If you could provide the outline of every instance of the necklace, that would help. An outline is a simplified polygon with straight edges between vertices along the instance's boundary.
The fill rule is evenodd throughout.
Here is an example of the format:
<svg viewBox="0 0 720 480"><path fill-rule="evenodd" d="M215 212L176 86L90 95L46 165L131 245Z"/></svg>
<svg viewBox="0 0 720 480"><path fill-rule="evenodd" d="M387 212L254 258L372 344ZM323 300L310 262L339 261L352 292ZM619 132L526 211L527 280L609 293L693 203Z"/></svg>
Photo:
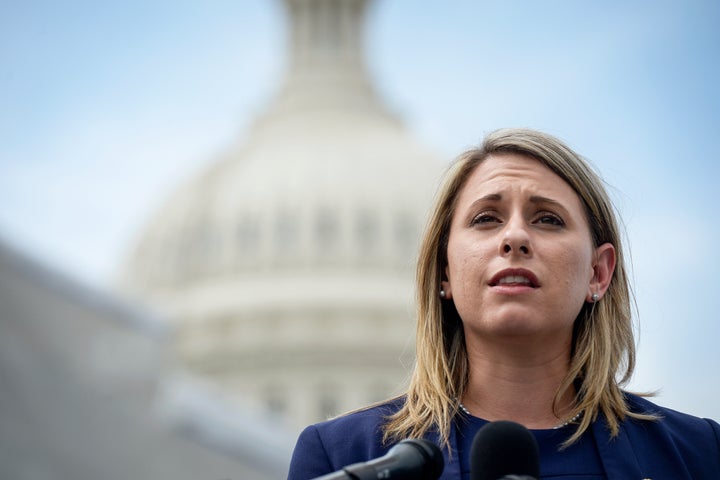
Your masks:
<svg viewBox="0 0 720 480"><path fill-rule="evenodd" d="M552 429L559 429L577 421L582 415L582 410L568 420L552 427ZM465 414L469 416L473 416L469 411L462 403L463 402L458 402L458 406L461 411Z"/></svg>

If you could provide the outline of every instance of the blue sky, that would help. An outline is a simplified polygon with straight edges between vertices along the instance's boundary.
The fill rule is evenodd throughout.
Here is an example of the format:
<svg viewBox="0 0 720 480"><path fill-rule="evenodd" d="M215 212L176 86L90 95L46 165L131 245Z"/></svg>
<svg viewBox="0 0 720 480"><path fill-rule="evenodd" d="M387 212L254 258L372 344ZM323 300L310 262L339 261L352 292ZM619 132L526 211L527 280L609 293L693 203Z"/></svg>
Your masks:
<svg viewBox="0 0 720 480"><path fill-rule="evenodd" d="M576 2L387 0L376 2L369 14L367 51L370 71L383 98L401 115L420 141L448 160L493 129L505 126L535 127L561 137L591 161L604 176L627 225L641 324L639 367L633 389L661 389L660 402L695 414L720 418L720 351L715 344L720 335L714 287L720 238L716 205L720 123L720 3L709 1ZM150 214L178 184L242 138L250 122L271 99L283 73L284 21L279 0L213 1L32 1L4 4L0 24L0 236L46 262L89 283L111 286L115 270Z"/></svg>

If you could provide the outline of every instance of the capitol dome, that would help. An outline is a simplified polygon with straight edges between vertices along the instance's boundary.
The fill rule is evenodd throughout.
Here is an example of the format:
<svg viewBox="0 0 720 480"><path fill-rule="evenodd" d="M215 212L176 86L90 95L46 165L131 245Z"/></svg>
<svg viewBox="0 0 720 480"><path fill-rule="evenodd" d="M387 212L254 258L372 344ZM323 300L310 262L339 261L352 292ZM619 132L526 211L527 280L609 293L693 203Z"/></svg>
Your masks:
<svg viewBox="0 0 720 480"><path fill-rule="evenodd" d="M325 118L297 119L297 123L268 124L254 130L248 145L227 154L205 172L177 191L150 223L127 268L127 284L133 288L159 295L188 287L202 280L225 280L256 274L281 275L322 271L389 274L406 270L411 266L429 200L440 169L440 163L420 147L397 125L371 118L346 118L347 123L338 121L337 114Z"/></svg>
<svg viewBox="0 0 720 480"><path fill-rule="evenodd" d="M179 189L153 217L125 266L124 289L163 310L175 327L174 350L183 369L208 379L232 392L242 404L282 414L297 426L385 397L397 389L407 372L400 360L412 358L414 262L428 207L443 166L440 161L409 136L400 121L386 110L369 82L362 56L362 21L367 8L367 0L285 0L291 18L290 65L282 89L264 114L254 122L244 145L229 150L200 175Z"/></svg>

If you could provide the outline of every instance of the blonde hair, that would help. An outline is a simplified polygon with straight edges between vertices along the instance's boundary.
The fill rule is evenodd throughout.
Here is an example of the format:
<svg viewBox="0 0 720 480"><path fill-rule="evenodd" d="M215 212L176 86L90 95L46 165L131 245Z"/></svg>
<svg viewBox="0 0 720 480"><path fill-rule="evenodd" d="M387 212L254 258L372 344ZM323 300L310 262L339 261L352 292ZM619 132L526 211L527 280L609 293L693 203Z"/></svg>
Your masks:
<svg viewBox="0 0 720 480"><path fill-rule="evenodd" d="M620 423L626 415L648 419L652 417L630 412L620 387L630 379L635 365L635 347L631 316L632 297L625 265L620 232L613 206L600 178L581 157L556 138L540 132L524 129L502 129L489 134L480 147L464 153L451 165L440 188L421 244L416 275L417 314L416 361L403 407L384 424L384 440L389 441L410 437L420 437L430 430L437 431L442 442L449 447L450 425L458 410L468 379L469 368L462 323L452 301L441 300L438 293L444 270L447 264L447 246L450 226L457 198L467 179L479 164L492 154L513 152L535 158L563 179L576 192L585 208L594 246L610 243L615 247L617 265L609 287L601 302L584 304L574 324L573 339L569 369L556 394L553 406L555 411L560 398L575 386L576 395L571 416L583 412L576 432L566 441L565 447L579 439L601 412L605 416L612 435L617 436Z"/></svg>

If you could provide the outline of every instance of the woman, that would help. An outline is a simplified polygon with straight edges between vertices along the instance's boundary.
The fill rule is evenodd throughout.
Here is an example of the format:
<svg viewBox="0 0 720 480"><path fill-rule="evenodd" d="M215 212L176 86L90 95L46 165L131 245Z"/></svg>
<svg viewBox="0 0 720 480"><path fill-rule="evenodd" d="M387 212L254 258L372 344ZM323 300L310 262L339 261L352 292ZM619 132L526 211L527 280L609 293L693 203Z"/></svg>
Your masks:
<svg viewBox="0 0 720 480"><path fill-rule="evenodd" d="M426 437L442 446L446 462L442 479L469 479L469 449L476 432L491 420L511 420L529 427L540 444L541 478L680 479L720 479L720 424L679 413L620 390L633 372L635 355L631 318L631 300L617 220L602 181L576 153L553 137L532 130L508 129L491 133L480 148L465 153L452 165L440 190L421 248L417 271L417 325L416 364L407 392L398 398L307 428L300 436L291 463L289 480L311 479L351 464L380 457L401 439Z"/></svg>

